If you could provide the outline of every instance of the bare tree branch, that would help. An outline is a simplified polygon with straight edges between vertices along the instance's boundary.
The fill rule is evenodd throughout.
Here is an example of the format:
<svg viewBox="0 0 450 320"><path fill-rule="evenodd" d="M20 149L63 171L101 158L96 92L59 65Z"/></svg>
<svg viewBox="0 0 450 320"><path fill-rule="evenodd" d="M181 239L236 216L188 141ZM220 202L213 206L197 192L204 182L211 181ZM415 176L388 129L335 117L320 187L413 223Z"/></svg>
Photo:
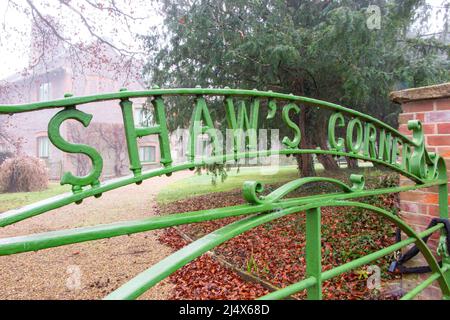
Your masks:
<svg viewBox="0 0 450 320"><path fill-rule="evenodd" d="M119 48L109 41L97 34L94 30L94 29L87 20L85 16L82 13L67 2L62 0L60 0L60 3L64 5L70 9L78 15L87 29L91 35L102 43L105 44L119 52L123 52L132 55L137 53L139 53L135 51L131 51L121 48ZM26 0L29 1L31 0Z"/></svg>

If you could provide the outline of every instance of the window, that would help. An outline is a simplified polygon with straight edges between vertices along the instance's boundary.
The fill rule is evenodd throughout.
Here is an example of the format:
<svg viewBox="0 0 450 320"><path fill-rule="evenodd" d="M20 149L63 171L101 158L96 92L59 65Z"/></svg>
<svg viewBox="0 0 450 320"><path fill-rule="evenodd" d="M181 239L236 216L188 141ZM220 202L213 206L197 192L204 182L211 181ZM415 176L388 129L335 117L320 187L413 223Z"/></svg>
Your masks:
<svg viewBox="0 0 450 320"><path fill-rule="evenodd" d="M155 150L156 150L154 146L143 146L139 148L139 153L140 161L143 162L155 162Z"/></svg>
<svg viewBox="0 0 450 320"><path fill-rule="evenodd" d="M42 83L39 88L39 100L42 101L50 100L51 98L51 83L47 82L48 83Z"/></svg>
<svg viewBox="0 0 450 320"><path fill-rule="evenodd" d="M48 137L38 137L37 140L37 147L38 157L41 158L48 158L49 156L49 141Z"/></svg>
<svg viewBox="0 0 450 320"><path fill-rule="evenodd" d="M142 120L143 116L143 109L141 108L135 108L134 111L134 119L136 126L141 127Z"/></svg>
<svg viewBox="0 0 450 320"><path fill-rule="evenodd" d="M146 108L139 107L134 109L134 119L137 127L149 127L153 125L153 116L150 110Z"/></svg>

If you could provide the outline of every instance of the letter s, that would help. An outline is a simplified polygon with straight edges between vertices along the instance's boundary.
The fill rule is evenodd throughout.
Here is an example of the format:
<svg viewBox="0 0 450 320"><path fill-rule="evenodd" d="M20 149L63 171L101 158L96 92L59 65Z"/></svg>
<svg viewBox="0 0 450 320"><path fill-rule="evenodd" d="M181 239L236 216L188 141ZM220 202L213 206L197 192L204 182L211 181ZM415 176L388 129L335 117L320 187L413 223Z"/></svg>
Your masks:
<svg viewBox="0 0 450 320"><path fill-rule="evenodd" d="M287 137L283 137L282 143L286 146L291 149L293 149L297 148L301 140L301 133L300 129L289 117L289 113L292 109L297 115L300 111L300 108L296 105L292 103L285 106L284 107L282 111L282 118L284 122L285 122L287 126L294 130L295 134L293 140Z"/></svg>
<svg viewBox="0 0 450 320"><path fill-rule="evenodd" d="M92 147L82 144L73 144L66 141L60 134L60 126L65 120L72 119L82 123L85 128L89 125L92 118L92 115L85 113L74 108L68 108L57 113L50 121L48 127L48 136L51 142L59 149L65 152L72 153L79 153L84 154L89 157L93 165L91 171L85 176L79 177L75 176L70 172L65 172L61 179L61 185L70 184L73 186L73 191L79 190L84 186L90 185L94 186L99 184L98 180L101 174L103 166L103 161L99 153Z"/></svg>

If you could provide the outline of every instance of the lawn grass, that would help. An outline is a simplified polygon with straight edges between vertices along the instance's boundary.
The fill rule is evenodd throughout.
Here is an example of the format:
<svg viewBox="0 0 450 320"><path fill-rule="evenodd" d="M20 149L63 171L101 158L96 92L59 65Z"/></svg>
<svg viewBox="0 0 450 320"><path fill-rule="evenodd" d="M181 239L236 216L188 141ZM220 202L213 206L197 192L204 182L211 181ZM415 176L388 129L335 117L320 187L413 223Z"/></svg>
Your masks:
<svg viewBox="0 0 450 320"><path fill-rule="evenodd" d="M271 168L257 167L248 167L240 168L238 173L236 168L232 168L224 182L220 182L220 176L215 186L212 183L211 175L206 174L203 170L201 175L196 174L184 179L165 186L158 194L156 199L158 204L162 205L182 199L212 193L229 191L234 189L241 188L244 182L252 180L261 182L267 184L281 183L291 181L299 177L296 166L284 166L278 168L278 172L274 173L267 170ZM364 174L367 179L369 176L376 177L380 175L379 171L360 164L359 170L365 170ZM326 173L320 163L315 169L319 176ZM348 177L353 171L343 168L337 172L338 178L344 173L348 171Z"/></svg>
<svg viewBox="0 0 450 320"><path fill-rule="evenodd" d="M216 185L212 184L210 175L208 175L204 172L200 175L196 174L192 176L168 185L160 191L157 197L157 202L160 204L164 204L190 197L211 193L229 191L237 188L241 188L245 181L253 180L261 182L266 184L289 181L298 177L298 172L295 166L280 167L278 172L275 174L265 171L259 167L243 168L242 167L238 173L236 167L230 170L226 179L223 183L218 179Z"/></svg>
<svg viewBox="0 0 450 320"><path fill-rule="evenodd" d="M5 193L0 193L0 213L8 210L17 208L51 197L70 191L70 186L62 186L56 182L50 182L49 186L46 190L34 192Z"/></svg>

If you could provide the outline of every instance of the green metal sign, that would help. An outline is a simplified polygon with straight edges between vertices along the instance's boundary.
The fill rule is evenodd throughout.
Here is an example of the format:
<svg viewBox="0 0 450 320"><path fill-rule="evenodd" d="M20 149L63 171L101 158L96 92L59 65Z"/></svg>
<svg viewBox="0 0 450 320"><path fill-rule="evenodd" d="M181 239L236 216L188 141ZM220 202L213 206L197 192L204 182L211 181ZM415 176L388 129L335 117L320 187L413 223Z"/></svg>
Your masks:
<svg viewBox="0 0 450 320"><path fill-rule="evenodd" d="M370 116L335 104L299 96L254 90L216 89L165 89L156 88L146 91L125 91L82 97L69 97L59 100L20 105L0 106L0 114L11 114L45 109L62 108L48 123L48 137L55 147L67 153L84 154L92 160L92 170L85 176L75 176L70 171L63 174L61 184L72 185L73 192L0 214L0 228L72 203L80 204L84 198L98 197L105 192L158 176L214 163L224 163L241 159L277 155L314 154L327 154L339 157L343 156L375 163L389 168L411 179L415 184L406 186L366 190L363 176L355 175L350 176L351 187L336 179L311 177L293 180L266 196L261 196L263 185L255 180L243 184L243 195L248 204L123 222L0 239L0 256L134 233L235 216L243 216L241 220L228 225L192 243L143 272L106 297L110 299L134 299L190 261L222 243L257 226L293 213L304 211L306 215L306 279L263 297L267 299L281 299L307 288L309 299L321 299L322 282L414 243L427 260L432 272L430 277L404 297L411 299L434 281L438 281L445 299L450 298L450 263L444 223L439 223L418 234L395 215L383 209L356 200L364 197L437 186L439 190L439 211L442 221L448 220L448 203L447 174L444 160L439 156L426 150L422 125L418 120L409 121L408 128L412 133L412 140L388 125ZM384 217L401 229L409 238L388 247L327 271L323 272L321 266L321 208L331 206L364 208ZM103 160L98 151L87 145L69 143L60 133L60 126L70 118L88 126L93 116L77 109L78 105L115 100L122 113L130 166L131 175L105 182L99 181L103 168ZM165 97L180 96L193 96L194 103L189 132L188 162L173 165L166 119ZM320 108L333 111L328 121L328 149L301 149L301 129L291 116L299 113L302 108ZM258 150L257 138L259 114L266 114L266 119L274 119L279 112L284 125L291 133L282 138L282 148L278 150ZM208 107L207 97L222 99L233 144L230 152L225 152ZM139 157L137 139L150 135L158 135L162 168L144 171ZM133 118L133 98L149 98L154 108L154 124L149 127L137 127ZM319 181L339 186L341 192L286 199L286 195L303 185ZM443 261L440 265L423 238L435 232L441 232L439 249ZM209 157L197 159L196 141L199 135L208 135L212 149ZM246 101L250 101L248 110Z"/></svg>

